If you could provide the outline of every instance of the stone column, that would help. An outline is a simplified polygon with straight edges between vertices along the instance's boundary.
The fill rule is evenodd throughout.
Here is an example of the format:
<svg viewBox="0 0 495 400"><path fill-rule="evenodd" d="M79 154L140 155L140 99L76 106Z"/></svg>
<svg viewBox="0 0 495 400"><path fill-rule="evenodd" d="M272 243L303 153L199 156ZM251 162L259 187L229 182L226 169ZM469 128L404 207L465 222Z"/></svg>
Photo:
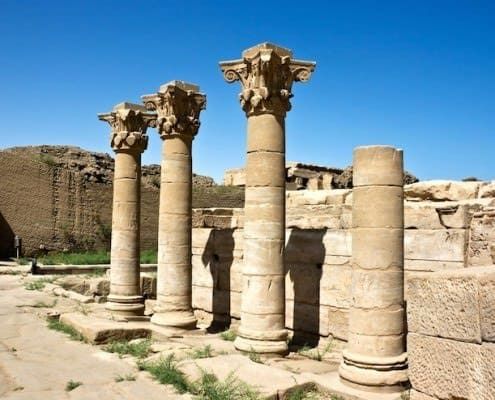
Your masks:
<svg viewBox="0 0 495 400"><path fill-rule="evenodd" d="M111 125L111 145L115 153L115 161L112 220L111 257L110 292L106 308L112 312L123 316L142 315L144 310L143 299L140 288L140 216L141 154L147 148L148 139L146 132L148 126L152 124L156 117L154 113L147 112L143 106L127 103L121 103L114 107L112 112L98 115L99 119L106 121Z"/></svg>
<svg viewBox="0 0 495 400"><path fill-rule="evenodd" d="M403 265L404 252L403 151L387 146L357 147L354 152L353 170L352 249L352 284L351 291L352 303L349 315L349 336L347 349L343 352L343 361L339 369L340 376L346 384L357 385L365 389L384 392L400 390L407 381L407 354L405 350L404 276Z"/></svg>
<svg viewBox="0 0 495 400"><path fill-rule="evenodd" d="M191 242L192 228L192 142L199 129L199 119L200 111L205 108L206 96L199 92L198 86L180 81L173 81L161 86L158 94L143 96L146 107L157 111L157 129L163 141L159 215L157 295L157 302L150 322L171 328L192 329L196 327L196 319L193 313L191 296L192 286Z"/></svg>
<svg viewBox="0 0 495 400"><path fill-rule="evenodd" d="M242 351L270 354L283 354L287 352L287 332L285 328L285 275L284 260L285 232L285 116L290 107L291 88L294 81L307 81L315 67L315 63L292 59L292 51L271 44L265 43L244 51L240 60L229 61L220 63L226 82L240 81L242 88L240 99L241 105L247 116L247 153L245 207L243 283L241 314L241 323L235 344L236 348Z"/></svg>

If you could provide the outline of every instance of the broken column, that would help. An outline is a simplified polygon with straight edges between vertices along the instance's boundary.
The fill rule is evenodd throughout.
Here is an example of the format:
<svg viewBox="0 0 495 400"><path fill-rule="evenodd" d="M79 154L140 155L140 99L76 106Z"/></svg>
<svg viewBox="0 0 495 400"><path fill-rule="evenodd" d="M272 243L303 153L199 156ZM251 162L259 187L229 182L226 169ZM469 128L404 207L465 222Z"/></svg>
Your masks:
<svg viewBox="0 0 495 400"><path fill-rule="evenodd" d="M191 295L192 285L191 244L192 224L192 142L200 126L199 116L206 103L206 96L199 92L198 86L180 81L173 81L161 86L158 93L142 97L147 108L158 111L157 128L163 142L162 153L160 196L158 247L157 300L151 322L171 328L192 329L196 327L196 319L193 312Z"/></svg>
<svg viewBox="0 0 495 400"><path fill-rule="evenodd" d="M240 95L240 103L247 116L247 152L245 210L243 281L241 316L241 323L235 345L237 349L248 352L282 354L287 352L287 332L285 328L285 287L284 272L285 218L285 117L290 108L291 87L294 81L308 81L316 63L292 59L292 51L271 44L265 43L244 51L240 60L221 62L220 66L228 83L240 81L242 88Z"/></svg>
<svg viewBox="0 0 495 400"><path fill-rule="evenodd" d="M98 115L99 119L106 121L111 125L111 146L115 153L115 162L113 196L111 251L110 292L107 298L106 308L112 312L123 316L142 315L144 310L143 299L140 288L140 208L141 186L141 154L147 148L148 138L146 134L147 128L156 119L156 115L147 111L143 106L127 103L121 103L114 107L112 112Z"/></svg>
<svg viewBox="0 0 495 400"><path fill-rule="evenodd" d="M353 170L352 247L352 276L351 297L352 301L349 316L349 335L347 348L343 353L343 361L339 370L340 376L345 383L357 386L367 390L389 392L401 390L407 381L407 354L405 350L404 279L403 263L404 253L403 158L403 151L387 146L357 147L354 152Z"/></svg>

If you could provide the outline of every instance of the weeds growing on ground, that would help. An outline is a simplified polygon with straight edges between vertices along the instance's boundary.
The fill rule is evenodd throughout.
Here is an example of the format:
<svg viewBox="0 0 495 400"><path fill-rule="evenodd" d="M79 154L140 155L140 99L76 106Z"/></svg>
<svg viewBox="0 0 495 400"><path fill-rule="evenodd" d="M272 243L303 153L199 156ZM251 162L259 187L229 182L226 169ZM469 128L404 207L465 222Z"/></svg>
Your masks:
<svg viewBox="0 0 495 400"><path fill-rule="evenodd" d="M257 353L252 349L251 350L248 354L249 359L254 362L258 363L263 364L263 362L259 354Z"/></svg>
<svg viewBox="0 0 495 400"><path fill-rule="evenodd" d="M164 359L156 360L158 361L142 362L138 363L138 369L148 371L160 384L170 384L180 393L186 393L189 389L189 383L186 377L179 369L178 370L173 353Z"/></svg>
<svg viewBox="0 0 495 400"><path fill-rule="evenodd" d="M112 342L107 345L103 347L103 350L111 353L117 353L121 357L124 355L130 355L142 359L149 355L151 351L151 339L146 339L135 342L123 341L118 341Z"/></svg>
<svg viewBox="0 0 495 400"><path fill-rule="evenodd" d="M68 335L72 340L81 341L85 341L84 337L76 330L71 326L64 323L58 320L49 319L48 318L47 323L48 328Z"/></svg>
<svg viewBox="0 0 495 400"><path fill-rule="evenodd" d="M142 370L148 371L159 383L173 385L176 390L180 393L184 393L188 392L194 395L197 400L256 400L260 399L259 395L252 387L236 378L232 372L224 381L220 381L214 374L202 371L201 376L196 382L190 382L184 374L178 368L173 354L166 358L155 361L143 362L138 363L138 367Z"/></svg>
<svg viewBox="0 0 495 400"><path fill-rule="evenodd" d="M221 333L220 332L220 336L223 340L232 342L236 339L237 335L233 330L230 329Z"/></svg>
<svg viewBox="0 0 495 400"><path fill-rule="evenodd" d="M38 263L45 265L59 265L63 264L68 265L87 265L110 264L110 253L105 250L100 250L98 251L72 252L58 252L49 254L38 258ZM149 264L147 263L156 264L157 260L157 250L146 250L141 253L141 263ZM104 275L105 269L102 268L103 271L93 272L96 274L100 274ZM102 275L94 275L98 277Z"/></svg>
<svg viewBox="0 0 495 400"><path fill-rule="evenodd" d="M47 283L52 283L54 280L54 278L42 278L29 282L27 282L24 286L26 290L36 290L40 291L44 289Z"/></svg>
<svg viewBox="0 0 495 400"><path fill-rule="evenodd" d="M57 299L54 299L52 303L46 303L43 301L39 301L37 302L33 305L27 305L27 307L40 308L54 308L57 303Z"/></svg>
<svg viewBox="0 0 495 400"><path fill-rule="evenodd" d="M209 358L213 356L212 352L212 348L211 345L205 345L204 347L200 348L193 349L193 350L190 354L193 359L196 359Z"/></svg>
<svg viewBox="0 0 495 400"><path fill-rule="evenodd" d="M333 346L333 342L329 342L321 352L317 346L316 348L312 348L307 345L305 345L301 348L298 351L299 354L317 361L322 361L325 355L332 350Z"/></svg>
<svg viewBox="0 0 495 400"><path fill-rule="evenodd" d="M84 383L77 381L69 380L66 385L65 390L66 391L68 392L73 390L82 385Z"/></svg>
<svg viewBox="0 0 495 400"><path fill-rule="evenodd" d="M115 382L131 381L135 381L136 380L136 376L133 374L127 374L123 375L119 375L116 377L115 378Z"/></svg>

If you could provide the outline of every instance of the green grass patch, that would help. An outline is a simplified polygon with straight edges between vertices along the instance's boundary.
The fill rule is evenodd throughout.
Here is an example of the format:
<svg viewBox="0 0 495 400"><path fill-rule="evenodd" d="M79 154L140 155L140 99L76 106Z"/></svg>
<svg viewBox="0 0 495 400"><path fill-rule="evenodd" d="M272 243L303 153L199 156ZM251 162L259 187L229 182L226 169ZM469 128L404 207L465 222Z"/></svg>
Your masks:
<svg viewBox="0 0 495 400"><path fill-rule="evenodd" d="M229 330L222 332L220 334L221 339L232 342L236 340L237 334L233 330L229 329Z"/></svg>
<svg viewBox="0 0 495 400"><path fill-rule="evenodd" d="M44 289L47 283L51 283L56 279L54 278L41 278L34 281L28 282L24 285L24 286L26 290L36 290L40 291Z"/></svg>
<svg viewBox="0 0 495 400"><path fill-rule="evenodd" d="M110 256L110 252L103 250L97 251L75 252L55 252L38 258L38 263L45 265L89 265L110 264L111 261ZM140 262L144 264L157 264L157 250L146 250L141 253ZM103 268L103 272L97 271L95 274L101 273L103 275L105 270Z"/></svg>
<svg viewBox="0 0 495 400"><path fill-rule="evenodd" d="M65 390L66 391L68 392L73 390L82 385L84 383L77 381L69 380L66 385Z"/></svg>
<svg viewBox="0 0 495 400"><path fill-rule="evenodd" d="M146 339L135 342L130 343L129 341L116 341L109 344L103 347L103 350L111 353L115 353L122 357L124 355L130 355L142 359L149 355L151 351L151 339Z"/></svg>
<svg viewBox="0 0 495 400"><path fill-rule="evenodd" d="M132 374L127 374L123 375L119 375L116 377L115 378L115 382L131 381L135 381L136 379L136 375Z"/></svg>
<svg viewBox="0 0 495 400"><path fill-rule="evenodd" d="M220 381L214 374L202 371L202 375L199 380L191 384L190 385L190 392L196 396L198 400L257 400L261 398L258 392L248 384L237 379L232 371L224 381Z"/></svg>
<svg viewBox="0 0 495 400"><path fill-rule="evenodd" d="M330 395L330 397L325 397L314 388L298 388L293 391L287 396L287 400L322 400L326 398L330 400L343 400L342 398L334 395Z"/></svg>
<svg viewBox="0 0 495 400"><path fill-rule="evenodd" d="M252 349L251 350L248 354L249 359L254 362L261 364L263 364L263 362L259 354L257 353Z"/></svg>
<svg viewBox="0 0 495 400"><path fill-rule="evenodd" d="M332 350L333 346L333 342L329 342L321 351L317 346L316 348L312 348L307 345L305 345L297 351L298 353L299 354L314 360L318 361L322 361L325 355Z"/></svg>
<svg viewBox="0 0 495 400"><path fill-rule="evenodd" d="M192 359L198 359L209 358L213 356L212 352L212 348L211 345L205 345L204 347L200 348L193 349L193 350L190 354Z"/></svg>
<svg viewBox="0 0 495 400"><path fill-rule="evenodd" d="M57 166L57 163L53 156L46 154L42 154L44 153L40 154L39 155L39 161L49 166L49 167L53 167Z"/></svg>
<svg viewBox="0 0 495 400"><path fill-rule="evenodd" d="M94 268L90 273L86 274L86 277L91 278L97 278L102 277L106 275L107 269L105 268Z"/></svg>
<svg viewBox="0 0 495 400"><path fill-rule="evenodd" d="M65 334L69 336L72 340L81 341L85 341L84 337L75 329L71 326L64 323L58 320L50 319L47 320L47 325L49 329L57 331Z"/></svg>
<svg viewBox="0 0 495 400"><path fill-rule="evenodd" d="M189 391L190 385L186 377L178 368L173 353L164 359L160 359L156 361L142 362L138 363L139 369L149 372L159 383L172 385L179 393L185 393Z"/></svg>

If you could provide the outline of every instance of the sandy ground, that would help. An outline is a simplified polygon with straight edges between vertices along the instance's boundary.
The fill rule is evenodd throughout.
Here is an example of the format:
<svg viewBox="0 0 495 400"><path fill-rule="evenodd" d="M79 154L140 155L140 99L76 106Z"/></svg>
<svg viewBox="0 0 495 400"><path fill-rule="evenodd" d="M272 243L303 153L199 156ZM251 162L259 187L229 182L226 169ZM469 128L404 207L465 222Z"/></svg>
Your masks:
<svg viewBox="0 0 495 400"><path fill-rule="evenodd" d="M45 317L53 308L32 307L41 301L49 305L53 303L55 297L41 291L24 289L23 277L16 275L0 275L0 398L5 399L47 400L54 399L151 399L189 399L190 395L177 395L171 387L157 384L144 372L139 372L132 359L120 359L117 355L104 352L98 347L70 340L66 335L50 330L46 327ZM75 301L64 298L57 298L56 311L75 311L80 307ZM130 374L136 376L136 381L116 382L116 377ZM70 379L83 384L71 391L64 390Z"/></svg>

